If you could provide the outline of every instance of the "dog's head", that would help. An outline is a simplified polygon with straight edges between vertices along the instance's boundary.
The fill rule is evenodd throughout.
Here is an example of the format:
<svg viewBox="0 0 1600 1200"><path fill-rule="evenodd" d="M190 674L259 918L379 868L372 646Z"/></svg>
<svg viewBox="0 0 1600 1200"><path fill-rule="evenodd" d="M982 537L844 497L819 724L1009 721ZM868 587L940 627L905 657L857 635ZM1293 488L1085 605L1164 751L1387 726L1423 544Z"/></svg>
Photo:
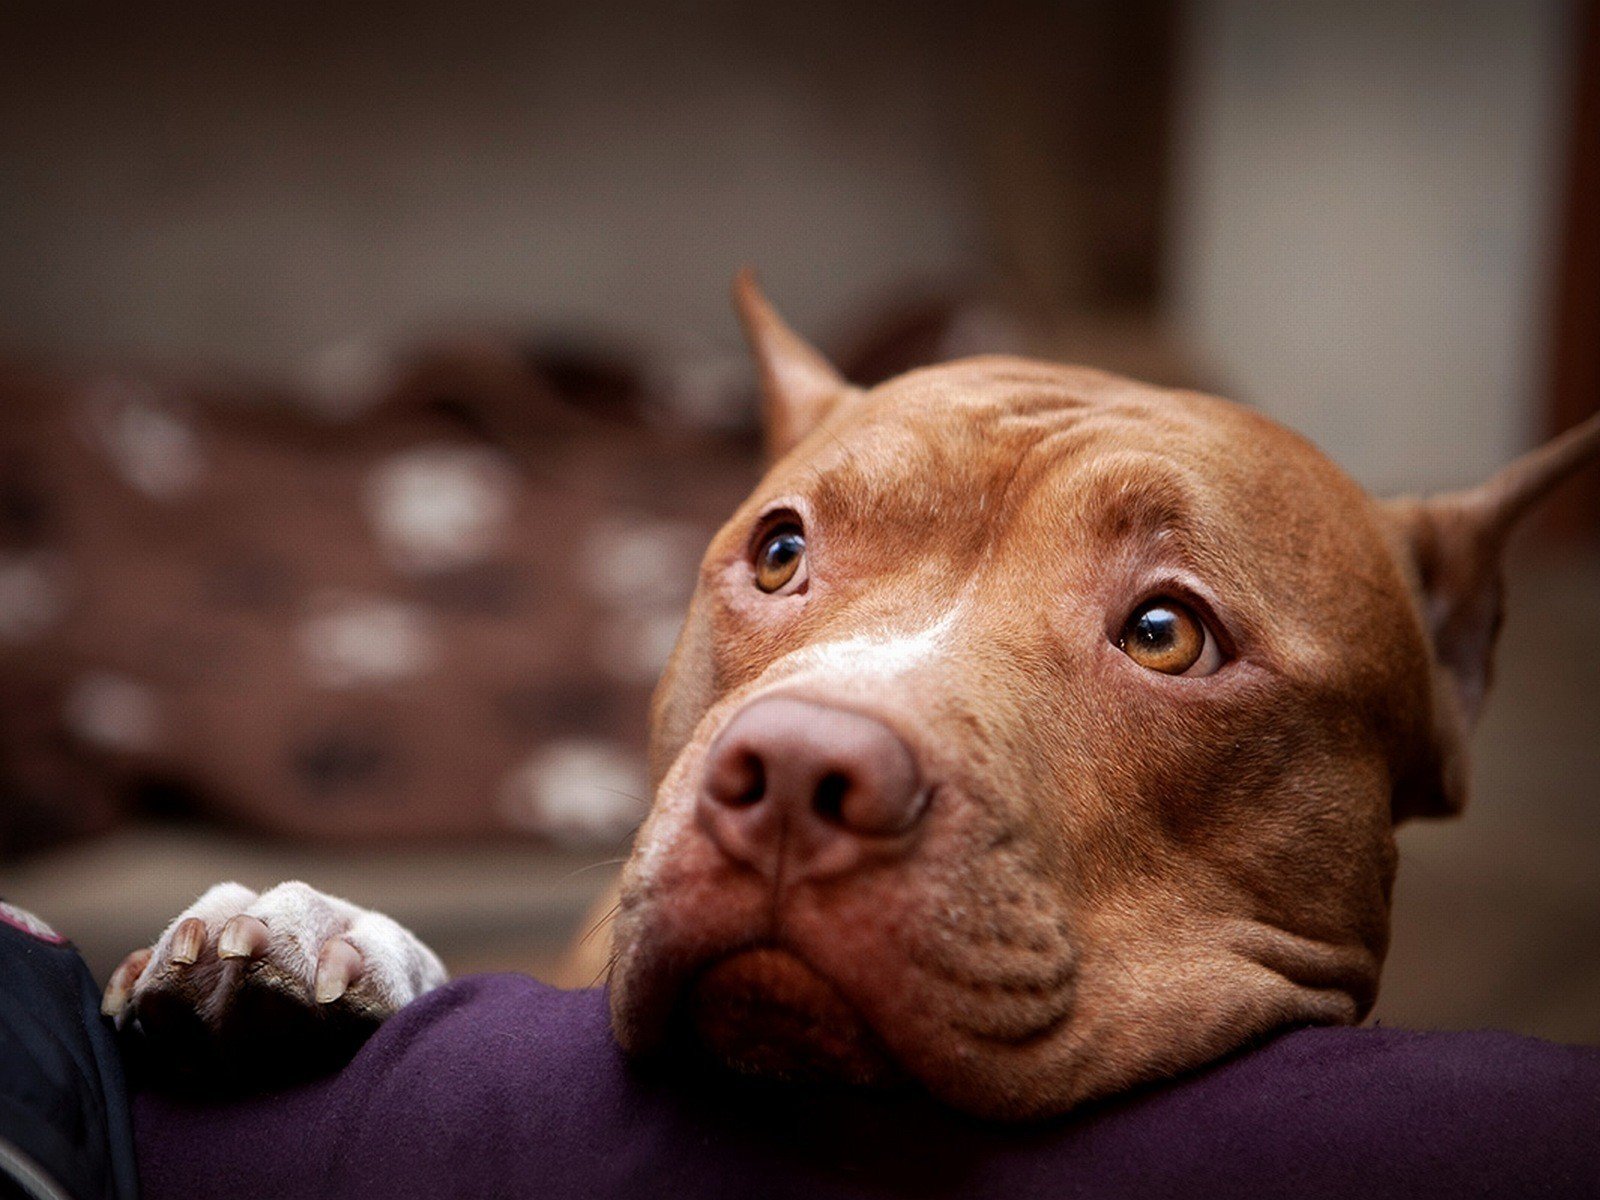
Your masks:
<svg viewBox="0 0 1600 1200"><path fill-rule="evenodd" d="M1301 438L1241 406L1085 370L987 357L913 372L869 391L853 390L773 315L748 281L738 295L762 373L774 466L709 547L685 629L657 694L652 718L656 800L624 876L611 989L615 1030L630 1051L686 1038L740 1069L861 1081L910 1077L954 1106L991 1117L1039 1115L1205 1062L1286 1024L1356 1022L1371 1008L1388 935L1396 820L1455 812L1465 799L1464 740L1484 688L1499 610L1498 553L1514 518L1600 441L1600 426L1552 445L1473 492L1429 501L1376 502Z"/></svg>

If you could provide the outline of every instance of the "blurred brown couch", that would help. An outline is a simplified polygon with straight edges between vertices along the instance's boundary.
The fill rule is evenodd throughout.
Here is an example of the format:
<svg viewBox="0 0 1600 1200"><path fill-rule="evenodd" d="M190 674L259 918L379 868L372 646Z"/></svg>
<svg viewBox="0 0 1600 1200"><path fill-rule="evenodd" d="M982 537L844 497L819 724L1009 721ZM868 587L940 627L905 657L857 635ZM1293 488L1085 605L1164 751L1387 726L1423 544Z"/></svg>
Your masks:
<svg viewBox="0 0 1600 1200"><path fill-rule="evenodd" d="M525 347L513 339L480 334L425 342L398 356L340 349L314 386L274 390L135 371L0 370L0 857L104 828L136 808L192 810L257 830L329 842L523 834L579 844L618 844L645 811L643 739L649 692L674 640L704 543L753 485L759 466L747 379L725 363L672 364L571 342ZM851 327L838 361L848 376L865 385L932 360L985 351L1027 351L1092 362L1163 382L1193 382L1186 356L1148 323L1040 324L958 290L921 290Z"/></svg>
<svg viewBox="0 0 1600 1200"><path fill-rule="evenodd" d="M648 694L674 636L704 542L753 481L757 455L746 430L695 426L635 362L586 351L524 351L503 340L477 337L422 347L352 386L286 392L166 381L151 373L7 371L0 402L0 853L104 828L132 805L191 807L263 830L322 839L438 837L513 832L565 840L618 840L643 814L641 743Z"/></svg>

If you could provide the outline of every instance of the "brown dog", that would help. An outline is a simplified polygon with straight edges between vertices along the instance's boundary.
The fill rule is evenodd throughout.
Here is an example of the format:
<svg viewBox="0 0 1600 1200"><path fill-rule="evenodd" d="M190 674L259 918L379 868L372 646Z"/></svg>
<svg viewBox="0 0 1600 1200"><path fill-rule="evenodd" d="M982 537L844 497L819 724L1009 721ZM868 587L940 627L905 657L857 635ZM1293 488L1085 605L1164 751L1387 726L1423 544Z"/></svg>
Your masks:
<svg viewBox="0 0 1600 1200"><path fill-rule="evenodd" d="M1246 408L1090 371L1009 358L971 358L856 391L779 321L747 279L736 293L763 378L773 468L709 547L687 622L653 705L654 804L623 877L610 980L615 1033L631 1053L689 1041L740 1069L866 1082L909 1077L957 1108L999 1118L1041 1115L1198 1065L1287 1025L1359 1022L1372 1006L1388 938L1396 821L1459 812L1466 796L1466 739L1484 693L1500 614L1500 553L1515 522L1562 477L1600 450L1600 420L1592 420L1464 494L1390 502L1374 501L1304 440ZM251 979L269 979L324 1010L378 1019L443 977L435 959L399 928L294 884L262 896L214 890L112 979L108 1010L195 1012L213 1032L237 1031Z"/></svg>

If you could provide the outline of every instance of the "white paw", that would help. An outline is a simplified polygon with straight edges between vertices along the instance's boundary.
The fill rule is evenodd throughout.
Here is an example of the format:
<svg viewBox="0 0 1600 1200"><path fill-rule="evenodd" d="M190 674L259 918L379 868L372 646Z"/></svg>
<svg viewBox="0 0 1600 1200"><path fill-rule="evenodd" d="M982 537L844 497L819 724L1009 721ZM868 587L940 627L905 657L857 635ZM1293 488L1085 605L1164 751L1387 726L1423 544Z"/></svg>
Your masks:
<svg viewBox="0 0 1600 1200"><path fill-rule="evenodd" d="M286 882L258 895L236 883L217 884L170 924L153 947L131 953L110 977L102 1009L135 1038L151 1070L165 1077L199 1077L246 1086L261 1086L332 1069L347 1060L379 1023L415 998L446 981L444 966L415 936L389 918L319 892L300 882Z"/></svg>

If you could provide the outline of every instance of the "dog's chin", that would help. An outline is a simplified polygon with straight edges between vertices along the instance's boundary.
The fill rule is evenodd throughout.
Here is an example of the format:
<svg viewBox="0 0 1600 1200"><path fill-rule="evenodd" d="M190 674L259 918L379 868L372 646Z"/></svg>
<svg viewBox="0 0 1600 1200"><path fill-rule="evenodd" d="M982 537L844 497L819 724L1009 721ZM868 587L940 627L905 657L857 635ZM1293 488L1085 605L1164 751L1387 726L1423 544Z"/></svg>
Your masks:
<svg viewBox="0 0 1600 1200"><path fill-rule="evenodd" d="M796 1082L883 1086L900 1081L902 1074L861 1015L832 984L793 953L773 946L744 950L714 962L699 975L684 997L685 1030L710 1057L736 1072Z"/></svg>

